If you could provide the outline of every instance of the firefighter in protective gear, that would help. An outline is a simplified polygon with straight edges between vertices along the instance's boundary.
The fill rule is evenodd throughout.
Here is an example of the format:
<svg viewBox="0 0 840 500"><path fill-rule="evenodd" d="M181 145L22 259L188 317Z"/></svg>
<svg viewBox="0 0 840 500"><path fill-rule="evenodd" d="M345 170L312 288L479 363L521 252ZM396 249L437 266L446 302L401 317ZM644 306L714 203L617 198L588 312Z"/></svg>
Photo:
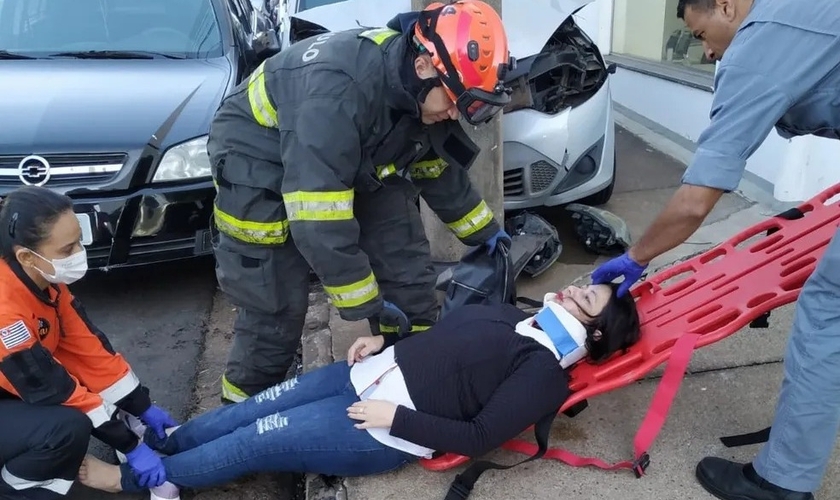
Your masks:
<svg viewBox="0 0 840 500"><path fill-rule="evenodd" d="M119 417L119 409L137 417L159 435L177 423L163 410L152 404L147 391L125 359L115 351L103 333L93 325L66 285L81 278L87 270L87 258L81 243L81 230L70 199L46 188L24 187L9 194L2 202L0 215L0 396L0 499L48 500L64 497L71 488L87 451L91 435L126 455L129 469L151 489L165 482L165 473L160 458L131 431Z"/></svg>
<svg viewBox="0 0 840 500"><path fill-rule="evenodd" d="M346 321L369 319L374 334L393 334L404 317L411 332L428 329L438 317L438 306L434 292L436 278L417 202L421 196L438 217L468 246L493 245L504 234L490 209L470 182L467 171L479 153L458 122L459 115L474 125L490 121L509 101L509 90L503 86L504 75L512 64L502 23L495 10L479 0L465 0L396 16L386 27L327 33L300 41L265 61L226 98L212 122L208 146L217 193L214 209L214 245L219 285L237 308L235 336L222 383L223 402L238 402L285 379L298 348L308 304L310 268L319 277L330 300Z"/></svg>

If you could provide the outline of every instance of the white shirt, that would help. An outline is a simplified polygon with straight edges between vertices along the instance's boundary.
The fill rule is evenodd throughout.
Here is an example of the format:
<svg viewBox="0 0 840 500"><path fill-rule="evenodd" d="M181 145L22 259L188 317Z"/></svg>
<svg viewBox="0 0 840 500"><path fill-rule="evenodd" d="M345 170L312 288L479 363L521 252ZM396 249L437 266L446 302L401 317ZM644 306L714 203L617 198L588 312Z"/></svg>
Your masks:
<svg viewBox="0 0 840 500"><path fill-rule="evenodd" d="M388 401L396 405L402 405L412 410L416 410L415 406L410 397L401 371L394 358L394 349L392 345L377 355L372 356L354 364L350 371L350 379L358 396L363 400L371 399ZM390 428L371 428L366 430L373 438L385 445L422 458L431 458L434 450L423 447L391 435Z"/></svg>

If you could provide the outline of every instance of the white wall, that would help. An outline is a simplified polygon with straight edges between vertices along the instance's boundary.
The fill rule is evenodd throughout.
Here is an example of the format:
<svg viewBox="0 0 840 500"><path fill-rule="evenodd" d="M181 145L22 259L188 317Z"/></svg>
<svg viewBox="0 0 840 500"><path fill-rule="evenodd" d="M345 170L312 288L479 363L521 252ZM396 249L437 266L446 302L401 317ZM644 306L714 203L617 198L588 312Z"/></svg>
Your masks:
<svg viewBox="0 0 840 500"><path fill-rule="evenodd" d="M709 113L712 102L712 93L628 70L619 68L613 78L612 88L614 101L624 106L684 138L695 143L709 122ZM780 166L780 159L784 156L788 143L774 132L773 131L747 163L747 170L770 182L774 182Z"/></svg>
<svg viewBox="0 0 840 500"><path fill-rule="evenodd" d="M840 142L813 137L799 137L789 140L782 139L774 130L747 162L747 171L773 185L771 194L778 200L784 202L795 202L807 199L830 186L840 182ZM613 77L611 86L614 101L686 139L695 142L708 123L713 94L708 92L629 70L619 68ZM628 0L596 0L576 14L576 19L584 31L594 40L605 55L610 53L614 37L618 43L624 43L625 33L612 32L613 8L624 8Z"/></svg>

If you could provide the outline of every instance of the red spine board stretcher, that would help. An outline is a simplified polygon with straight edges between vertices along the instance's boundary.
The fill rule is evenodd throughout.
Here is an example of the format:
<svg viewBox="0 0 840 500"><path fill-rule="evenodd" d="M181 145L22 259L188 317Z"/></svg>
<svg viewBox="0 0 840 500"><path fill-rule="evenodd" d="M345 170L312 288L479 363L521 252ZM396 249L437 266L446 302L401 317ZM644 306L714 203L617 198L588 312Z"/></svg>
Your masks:
<svg viewBox="0 0 840 500"><path fill-rule="evenodd" d="M752 226L706 252L664 270L637 284L631 292L636 299L641 321L641 339L626 353L617 355L601 366L581 362L570 370L572 394L558 411L572 417L586 407L587 399L628 385L639 380L663 363L668 362L647 413L634 439L634 460L610 464L595 458L580 457L558 448L549 448L543 457L558 460L573 466L593 466L608 470L629 469L641 478L650 463L648 451L664 423L694 350L725 338L753 322L766 321L770 311L795 301L840 224L840 202L831 199L840 193L839 183L797 207ZM466 463L470 458L453 453L419 461L427 470L444 471ZM514 439L503 444L502 448L530 455L537 453L538 447L530 442Z"/></svg>

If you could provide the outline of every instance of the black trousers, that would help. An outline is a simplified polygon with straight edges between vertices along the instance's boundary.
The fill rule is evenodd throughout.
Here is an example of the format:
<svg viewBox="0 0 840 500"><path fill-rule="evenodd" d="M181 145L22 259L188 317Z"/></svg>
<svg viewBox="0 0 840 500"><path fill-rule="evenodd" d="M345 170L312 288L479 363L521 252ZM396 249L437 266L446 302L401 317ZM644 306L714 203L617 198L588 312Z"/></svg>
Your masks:
<svg viewBox="0 0 840 500"><path fill-rule="evenodd" d="M259 247L238 242L220 233L215 250L218 283L238 310L234 325L235 336L227 362L222 397L232 398L226 395L226 382L250 396L283 381L294 359L303 331L308 306L310 266L290 238L285 244L274 247ZM370 264L385 298L403 310L412 324L429 325L437 319L438 305L434 288L437 276L432 265L430 249L417 203L419 194L416 188L406 179L390 178L385 187L373 193L357 193L354 205L354 214L360 225L360 246L370 259ZM245 266L243 258L261 265Z"/></svg>
<svg viewBox="0 0 840 500"><path fill-rule="evenodd" d="M62 498L67 494L78 473L79 467L87 451L92 430L92 423L86 415L78 410L63 406L35 406L16 399L0 399L0 484L0 500L50 500Z"/></svg>

